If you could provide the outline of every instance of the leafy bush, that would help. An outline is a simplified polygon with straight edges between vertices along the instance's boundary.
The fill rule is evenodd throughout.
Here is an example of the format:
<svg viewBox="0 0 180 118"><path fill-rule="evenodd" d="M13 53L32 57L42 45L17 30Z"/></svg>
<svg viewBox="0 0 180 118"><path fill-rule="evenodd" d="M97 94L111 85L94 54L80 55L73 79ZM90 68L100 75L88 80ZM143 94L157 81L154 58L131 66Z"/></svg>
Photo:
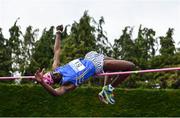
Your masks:
<svg viewBox="0 0 180 118"><path fill-rule="evenodd" d="M116 89L115 92L116 105L106 105L99 102L97 95L101 88L79 88L73 92L58 97L54 97L48 94L43 88L39 86L26 85L16 86L18 85L0 84L0 117L7 117L5 116L14 117L19 117L23 116L34 117L54 117L54 116L58 117L62 117L67 116L65 117L75 116L104 117L102 116L117 117L139 116L143 117L152 116L161 117L180 116L180 90L169 90L139 89Z"/></svg>

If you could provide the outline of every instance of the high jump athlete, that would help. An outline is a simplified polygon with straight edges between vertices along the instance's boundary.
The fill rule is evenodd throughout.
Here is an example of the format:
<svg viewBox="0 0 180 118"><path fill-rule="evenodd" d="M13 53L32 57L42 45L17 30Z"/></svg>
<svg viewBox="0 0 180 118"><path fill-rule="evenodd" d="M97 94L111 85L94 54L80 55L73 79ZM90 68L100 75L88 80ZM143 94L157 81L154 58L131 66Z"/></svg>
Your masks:
<svg viewBox="0 0 180 118"><path fill-rule="evenodd" d="M61 25L56 27L57 33L56 31L56 35L54 47L54 60L52 66L52 71L44 74L44 70L37 70L35 74L35 80L39 83L51 94L55 96L59 96L71 91L72 91L85 81L90 77L95 75L99 73L108 72L126 71L130 71L136 66L131 62L122 60L118 60L108 57L105 56L94 51L91 51L86 54L84 58L81 58L73 60L66 64L62 66L59 66L60 62L61 33L63 30L63 26ZM120 75L113 80L109 85L105 85L102 89L102 91L98 94L101 101L107 104L109 103L114 105L115 101L113 95L113 90L126 79L130 75ZM57 83L61 86L57 88L53 88L52 85L56 83Z"/></svg>

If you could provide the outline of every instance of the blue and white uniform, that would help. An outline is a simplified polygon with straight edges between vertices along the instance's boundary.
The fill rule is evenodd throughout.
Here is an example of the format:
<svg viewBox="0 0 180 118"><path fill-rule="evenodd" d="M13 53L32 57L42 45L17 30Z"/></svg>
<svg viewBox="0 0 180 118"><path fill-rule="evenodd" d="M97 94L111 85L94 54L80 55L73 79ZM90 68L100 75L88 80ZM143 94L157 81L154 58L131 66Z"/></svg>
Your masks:
<svg viewBox="0 0 180 118"><path fill-rule="evenodd" d="M60 73L62 76L61 84L70 83L74 84L74 85L78 86L84 82L84 81L88 80L88 78L98 73L104 72L103 71L103 67L104 55L102 54L100 54L94 51L92 51L86 54L84 59L78 58L80 59L76 59L63 66L61 66L55 69L54 72Z"/></svg>

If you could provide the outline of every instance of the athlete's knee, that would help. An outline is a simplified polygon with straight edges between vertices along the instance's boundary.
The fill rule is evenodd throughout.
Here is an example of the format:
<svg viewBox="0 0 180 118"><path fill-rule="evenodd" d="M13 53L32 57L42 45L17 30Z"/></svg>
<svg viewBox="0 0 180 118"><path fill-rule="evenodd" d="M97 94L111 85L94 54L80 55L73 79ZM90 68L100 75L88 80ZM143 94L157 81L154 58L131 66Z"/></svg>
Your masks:
<svg viewBox="0 0 180 118"><path fill-rule="evenodd" d="M128 70L130 71L135 69L136 66L135 65L133 62L129 62L129 66Z"/></svg>

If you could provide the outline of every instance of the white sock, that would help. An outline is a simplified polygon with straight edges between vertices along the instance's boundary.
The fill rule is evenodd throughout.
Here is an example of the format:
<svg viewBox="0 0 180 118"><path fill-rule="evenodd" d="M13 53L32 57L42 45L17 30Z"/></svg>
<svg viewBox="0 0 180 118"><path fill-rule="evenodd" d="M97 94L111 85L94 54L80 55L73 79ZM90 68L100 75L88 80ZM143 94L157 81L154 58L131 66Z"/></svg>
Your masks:
<svg viewBox="0 0 180 118"><path fill-rule="evenodd" d="M108 87L110 91L113 91L115 88L111 86L113 85L109 84Z"/></svg>

